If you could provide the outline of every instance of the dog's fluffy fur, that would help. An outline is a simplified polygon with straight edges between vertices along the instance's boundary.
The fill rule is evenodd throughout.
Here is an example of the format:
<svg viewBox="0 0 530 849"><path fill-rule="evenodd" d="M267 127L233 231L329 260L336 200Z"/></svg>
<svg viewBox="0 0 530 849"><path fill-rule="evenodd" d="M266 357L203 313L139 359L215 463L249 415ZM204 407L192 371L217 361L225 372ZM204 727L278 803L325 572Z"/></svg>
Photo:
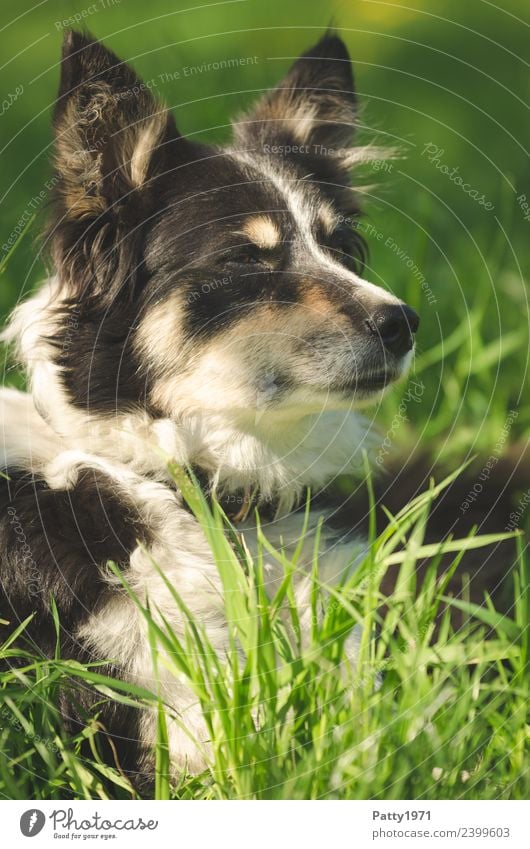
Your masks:
<svg viewBox="0 0 530 849"><path fill-rule="evenodd" d="M167 459L195 469L209 490L238 502L250 493L274 515L267 527L268 536L288 549L298 542L302 521L293 508L308 485L317 489L340 473L358 469L372 437L356 409L405 372L410 361L417 317L392 295L360 278L363 247L354 223L359 213L358 196L349 183L352 166L370 157L370 150L353 146L357 107L349 56L340 38L330 33L295 63L283 81L236 122L231 146L217 149L182 138L170 113L156 102L128 65L91 38L72 32L65 37L59 95L54 115L56 191L48 236L56 274L16 310L3 337L13 342L29 378L30 394L4 390L1 395L4 444L1 529L3 614L14 622L34 613L29 632L43 652L53 652L56 639L50 609L52 596L60 612L62 656L109 661L108 673L153 689L151 654L143 617L107 570L108 561L117 562L140 599L181 634L184 624L154 560L204 626L220 653L228 642L220 581L209 545L167 473ZM160 692L200 747L174 721L169 733L173 769L201 770L208 745L201 712L190 689L160 668ZM155 714L110 704L101 720L119 743L123 767L148 771L155 732ZM363 550L362 539L346 543L325 532L321 540L320 574L325 583L337 580ZM303 567L311 561L311 538L295 581L300 605L307 603L308 581ZM251 553L256 546L254 523L245 518L239 526ZM71 716L90 698L85 692L64 705L65 716ZM281 579L277 563L267 573L272 591Z"/></svg>

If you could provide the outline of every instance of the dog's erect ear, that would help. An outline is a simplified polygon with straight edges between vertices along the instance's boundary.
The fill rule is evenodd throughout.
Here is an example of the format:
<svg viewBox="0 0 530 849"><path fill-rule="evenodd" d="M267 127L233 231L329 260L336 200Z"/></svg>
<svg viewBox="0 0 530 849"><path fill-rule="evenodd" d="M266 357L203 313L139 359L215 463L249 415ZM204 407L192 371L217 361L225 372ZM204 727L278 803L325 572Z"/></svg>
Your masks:
<svg viewBox="0 0 530 849"><path fill-rule="evenodd" d="M169 167L172 145L179 137L171 114L155 101L151 93L129 66L98 42L83 34L71 31L64 38L59 93L54 116L54 126L56 138L56 170L65 214L75 219L100 214L134 190L141 187L153 176Z"/></svg>
<svg viewBox="0 0 530 849"><path fill-rule="evenodd" d="M328 34L295 62L284 79L268 93L245 115L241 116L234 126L235 143L250 149L271 145L309 145L311 153L317 153L321 145L325 150L342 148L351 144L357 109L351 62L345 43L335 34Z"/></svg>
<svg viewBox="0 0 530 849"><path fill-rule="evenodd" d="M54 115L55 153L54 219L49 232L53 257L60 279L74 295L104 296L111 302L119 290L132 292L132 271L140 263L138 228L149 214L150 199L158 194L147 190L156 186L156 180L191 157L192 145L179 135L171 113L162 107L132 69L104 46L87 35L72 31L64 39L59 93Z"/></svg>

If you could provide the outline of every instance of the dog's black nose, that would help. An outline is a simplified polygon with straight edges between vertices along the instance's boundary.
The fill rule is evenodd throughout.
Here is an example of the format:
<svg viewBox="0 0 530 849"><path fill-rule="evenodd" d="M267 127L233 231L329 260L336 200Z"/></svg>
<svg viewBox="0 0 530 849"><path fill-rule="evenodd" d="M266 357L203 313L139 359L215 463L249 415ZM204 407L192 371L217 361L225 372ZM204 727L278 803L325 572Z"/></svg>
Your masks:
<svg viewBox="0 0 530 849"><path fill-rule="evenodd" d="M397 357L402 356L408 352L413 347L413 334L417 331L419 324L419 317L413 309L404 304L386 305L375 312L366 322L369 329L372 333L378 335L386 349Z"/></svg>

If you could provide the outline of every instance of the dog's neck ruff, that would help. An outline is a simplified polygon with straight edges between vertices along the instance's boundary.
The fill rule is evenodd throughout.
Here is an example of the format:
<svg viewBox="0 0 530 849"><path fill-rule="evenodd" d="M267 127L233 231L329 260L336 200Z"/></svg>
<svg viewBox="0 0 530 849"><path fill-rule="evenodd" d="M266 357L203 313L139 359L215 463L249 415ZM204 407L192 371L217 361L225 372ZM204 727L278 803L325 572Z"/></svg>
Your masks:
<svg viewBox="0 0 530 849"><path fill-rule="evenodd" d="M126 464L136 473L169 482L168 461L199 469L208 482L209 489L220 497L244 493L251 494L253 503L267 503L280 513L290 510L308 487L317 490L341 474L362 472L364 452L371 452L373 438L364 419L352 410L329 411L303 416L276 427L263 416L253 430L241 428L226 415L206 410L183 411L176 419L153 417L139 402L137 407L103 414L74 405L64 388L57 359L57 349L63 342L57 335L57 315L62 306L57 281L52 279L45 282L37 293L18 307L3 335L4 340L15 344L19 359L27 372L30 390L36 410L58 437L65 450L75 449ZM75 329L67 343L75 345Z"/></svg>

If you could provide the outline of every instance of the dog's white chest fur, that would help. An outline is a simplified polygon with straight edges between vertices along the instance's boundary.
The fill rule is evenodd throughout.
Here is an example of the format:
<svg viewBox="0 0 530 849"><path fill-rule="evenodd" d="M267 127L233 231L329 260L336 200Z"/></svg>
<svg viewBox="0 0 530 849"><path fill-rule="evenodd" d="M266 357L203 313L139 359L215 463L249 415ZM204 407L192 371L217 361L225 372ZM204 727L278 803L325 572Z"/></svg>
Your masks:
<svg viewBox="0 0 530 849"><path fill-rule="evenodd" d="M222 587L216 563L198 521L184 508L178 493L166 483L152 480L137 473L131 466L67 446L36 413L30 396L13 390L0 390L0 401L3 423L5 465L32 468L53 490L73 490L76 486L81 472L96 470L109 478L116 493L133 502L152 534L152 542L148 549L140 545L131 553L127 575L128 584L142 603L148 603L160 623L165 619L180 638L184 638L185 624L166 582L175 587L185 604L205 627L214 649L222 655L229 644ZM177 771L185 765L192 770L203 769L207 753L207 733L197 700L185 681L159 663L159 681L153 679L153 661L146 622L135 603L124 593L112 595L95 610L74 636L97 657L113 659L133 682L151 689L159 687L165 701L175 712L176 719L169 726L173 768ZM322 520L321 515L293 513L264 524L261 529L272 546L289 558L300 549L293 580L304 640L311 630L311 570L315 555L315 535ZM366 548L361 540L344 540L323 528L319 529L318 577L324 586L333 586L357 565ZM263 550L264 577L267 593L273 598L286 574L280 559ZM256 558L260 547L258 530L253 520L247 519L237 527L250 556ZM146 748L153 737L155 717L147 711L141 721ZM354 659L358 634L354 633L347 646L350 659ZM109 586L116 585L116 577L108 572ZM200 745L190 739L190 734L200 741ZM189 732L183 732L182 721Z"/></svg>

